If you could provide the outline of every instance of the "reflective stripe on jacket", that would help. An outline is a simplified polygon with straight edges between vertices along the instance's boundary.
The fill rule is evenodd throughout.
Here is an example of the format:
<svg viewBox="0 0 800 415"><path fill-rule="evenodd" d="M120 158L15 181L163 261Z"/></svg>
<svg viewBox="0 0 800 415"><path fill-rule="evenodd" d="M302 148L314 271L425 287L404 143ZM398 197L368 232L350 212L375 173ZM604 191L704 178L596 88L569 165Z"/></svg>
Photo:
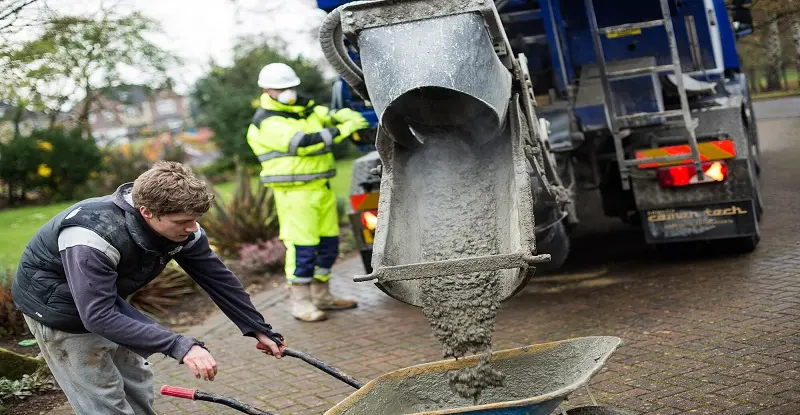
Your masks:
<svg viewBox="0 0 800 415"><path fill-rule="evenodd" d="M303 101L293 105L284 105L263 93L260 107L256 112L247 132L247 141L262 165L261 180L267 186L282 187L295 186L335 176L336 172L332 148L346 138L334 125L335 121L327 107L317 105L312 101Z"/></svg>

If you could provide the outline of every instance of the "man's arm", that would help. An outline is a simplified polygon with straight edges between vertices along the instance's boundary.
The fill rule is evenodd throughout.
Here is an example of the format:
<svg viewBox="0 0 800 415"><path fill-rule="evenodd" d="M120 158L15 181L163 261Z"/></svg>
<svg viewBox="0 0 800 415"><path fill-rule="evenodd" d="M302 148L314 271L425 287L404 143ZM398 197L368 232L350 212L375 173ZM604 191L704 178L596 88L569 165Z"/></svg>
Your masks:
<svg viewBox="0 0 800 415"><path fill-rule="evenodd" d="M193 345L202 345L200 341L174 333L150 320L128 304L118 295L116 286L117 276L116 267L119 261L119 252L95 232L81 227L70 227L62 231L59 236L59 248L67 279L68 284L82 321L87 330L134 350L165 354L181 362L186 354Z"/></svg>
<svg viewBox="0 0 800 415"><path fill-rule="evenodd" d="M211 249L204 230L200 228L195 234L195 240L175 256L175 260L187 273L211 298L214 302L233 323L239 328L243 335L256 338L263 334L276 343L282 342L282 336L278 333L273 332L271 325L266 323L251 301L249 294L245 291L237 277L231 272Z"/></svg>
<svg viewBox="0 0 800 415"><path fill-rule="evenodd" d="M335 127L325 128L317 132L305 133L307 120L290 120L277 116L272 116L264 119L259 126L250 124L247 134L247 141L253 151L257 154L268 154L272 152L302 156L322 152L334 144L335 137L340 135L339 129Z"/></svg>

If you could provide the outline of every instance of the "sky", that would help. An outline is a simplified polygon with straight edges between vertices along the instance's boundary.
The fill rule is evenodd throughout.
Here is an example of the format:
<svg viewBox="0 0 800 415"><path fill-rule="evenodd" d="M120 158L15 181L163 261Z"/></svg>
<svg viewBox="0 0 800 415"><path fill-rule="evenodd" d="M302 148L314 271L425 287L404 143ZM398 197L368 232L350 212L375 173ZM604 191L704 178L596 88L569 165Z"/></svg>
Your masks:
<svg viewBox="0 0 800 415"><path fill-rule="evenodd" d="M121 9L138 10L160 22L165 34L153 39L156 43L182 58L184 65L171 70L170 74L177 82L176 88L179 93L186 93L193 83L205 73L210 59L214 59L218 64L227 65L232 62L232 49L238 36L261 34L280 36L288 42L292 52L316 60L322 60L322 53L314 33L309 31L308 27L318 27L324 18L325 12L316 8L316 0L102 0L105 4L112 3ZM95 0L76 2L72 0L48 0L49 6L60 12L70 13L83 13L98 9L101 0Z"/></svg>

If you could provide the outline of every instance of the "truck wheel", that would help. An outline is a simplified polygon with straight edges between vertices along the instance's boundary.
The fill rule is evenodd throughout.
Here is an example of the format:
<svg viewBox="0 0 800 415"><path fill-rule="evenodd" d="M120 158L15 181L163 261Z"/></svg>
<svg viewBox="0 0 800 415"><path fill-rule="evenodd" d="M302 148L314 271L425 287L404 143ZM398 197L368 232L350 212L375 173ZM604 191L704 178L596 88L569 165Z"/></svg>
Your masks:
<svg viewBox="0 0 800 415"><path fill-rule="evenodd" d="M748 99L746 106L743 111L743 115L746 133L748 135L752 157L751 159L754 164L756 177L760 177L761 171L760 148L760 143L755 115L752 104L752 100Z"/></svg>
<svg viewBox="0 0 800 415"><path fill-rule="evenodd" d="M756 216L756 220L760 223L762 218L763 212L763 203L762 196L760 188L760 183L757 179L754 182L754 203L756 211L755 212Z"/></svg>
<svg viewBox="0 0 800 415"><path fill-rule="evenodd" d="M373 270L371 264L372 256L372 252L374 252L370 249L371 250L364 250L360 251L362 261L366 274L371 274Z"/></svg>
<svg viewBox="0 0 800 415"><path fill-rule="evenodd" d="M556 223L548 230L541 234L537 234L536 249L539 254L551 254L551 261L543 264L537 265L537 271L544 272L561 269L569 254L570 250L570 240L563 220Z"/></svg>
<svg viewBox="0 0 800 415"><path fill-rule="evenodd" d="M632 415L634 413L608 406L584 406L571 409L565 412L569 415Z"/></svg>

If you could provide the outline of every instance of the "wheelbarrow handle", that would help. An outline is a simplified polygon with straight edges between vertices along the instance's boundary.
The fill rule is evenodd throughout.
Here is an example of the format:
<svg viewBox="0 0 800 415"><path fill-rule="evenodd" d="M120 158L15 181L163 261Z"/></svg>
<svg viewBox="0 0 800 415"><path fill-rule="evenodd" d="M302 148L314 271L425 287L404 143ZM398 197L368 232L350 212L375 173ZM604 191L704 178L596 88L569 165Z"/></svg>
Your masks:
<svg viewBox="0 0 800 415"><path fill-rule="evenodd" d="M359 390L364 384L338 369L304 352L289 348L285 348L282 353L284 355L297 358L336 378L341 381ZM261 343L257 343L256 347L260 350L268 350L268 348Z"/></svg>
<svg viewBox="0 0 800 415"><path fill-rule="evenodd" d="M275 415L259 409L253 406L245 404L235 399L212 394L193 389L166 385L163 385L160 391L162 395L194 400L211 402L225 405L244 413L252 415Z"/></svg>

